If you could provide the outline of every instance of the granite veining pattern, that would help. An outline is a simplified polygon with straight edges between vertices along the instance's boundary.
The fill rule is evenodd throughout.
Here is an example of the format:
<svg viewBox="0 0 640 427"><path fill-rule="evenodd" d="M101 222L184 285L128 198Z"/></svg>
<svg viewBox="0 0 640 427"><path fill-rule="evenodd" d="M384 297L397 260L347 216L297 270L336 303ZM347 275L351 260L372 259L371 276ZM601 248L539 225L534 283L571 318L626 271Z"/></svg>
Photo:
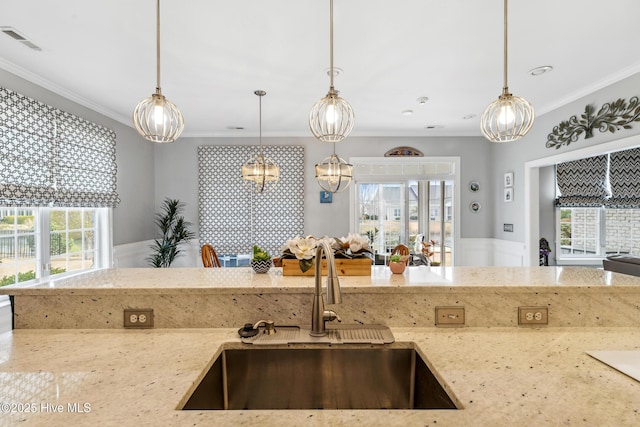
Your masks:
<svg viewBox="0 0 640 427"><path fill-rule="evenodd" d="M392 274L387 267L373 267L371 276L341 276L343 303L334 308L347 323L378 323L398 327L409 326L434 327L436 306L465 306L466 327L494 327L517 326L517 307L522 306L541 306L549 308L549 326L592 327L640 326L640 278L591 268L575 267L411 267L402 275ZM280 268L272 268L268 274L254 274L250 268L177 269L116 269L102 270L35 286L9 286L0 288L0 294L14 295L14 322L17 329L101 328L114 329L123 328L123 312L125 308L154 308L155 328L224 328L264 319L272 319L278 324L306 324L310 322L314 277L283 276Z"/></svg>
<svg viewBox="0 0 640 427"><path fill-rule="evenodd" d="M378 410L181 411L177 408L187 392L226 343L238 343L235 329L86 330L19 330L0 335L0 392L2 403L30 404L34 411L3 411L0 415L0 426L28 425L41 426L61 425L218 426L468 426L537 425L640 426L640 383L588 356L584 351L604 349L640 349L640 330L636 328L555 328L539 329L493 328L440 329L428 328L392 328L397 342L416 342L438 375L463 406L462 410Z"/></svg>
<svg viewBox="0 0 640 427"><path fill-rule="evenodd" d="M268 274L255 274L249 267L212 269L198 268L173 268L167 269L137 268L105 269L30 286L13 285L0 288L0 294L19 295L47 295L54 291L59 294L84 295L89 294L120 295L124 292L137 293L141 291L164 294L173 293L236 293L240 290L273 289L284 292L313 286L313 277L297 276L283 276L281 268L272 268ZM341 282L348 292L387 292L389 287L398 292L416 293L423 287L441 291L470 288L477 290L484 287L536 288L545 287L579 288L584 287L606 289L613 287L620 289L640 287L640 277L605 271L601 269L578 267L409 267L403 275L393 274L385 266L373 266L371 276L341 276Z"/></svg>

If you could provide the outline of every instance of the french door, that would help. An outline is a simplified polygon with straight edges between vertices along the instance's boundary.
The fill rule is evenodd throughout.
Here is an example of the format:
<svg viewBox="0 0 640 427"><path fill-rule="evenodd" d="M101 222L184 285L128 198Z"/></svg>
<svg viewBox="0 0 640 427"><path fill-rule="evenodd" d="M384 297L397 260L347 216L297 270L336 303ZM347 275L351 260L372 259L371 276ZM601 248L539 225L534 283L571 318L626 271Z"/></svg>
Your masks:
<svg viewBox="0 0 640 427"><path fill-rule="evenodd" d="M384 263L393 248L399 244L407 245L413 253L420 254L422 241L434 241L433 254L430 259L431 264L451 265L453 257L454 199L453 180L407 180L376 182L372 180L356 182L356 201L355 206L357 230L359 234L368 236L375 254L377 263Z"/></svg>

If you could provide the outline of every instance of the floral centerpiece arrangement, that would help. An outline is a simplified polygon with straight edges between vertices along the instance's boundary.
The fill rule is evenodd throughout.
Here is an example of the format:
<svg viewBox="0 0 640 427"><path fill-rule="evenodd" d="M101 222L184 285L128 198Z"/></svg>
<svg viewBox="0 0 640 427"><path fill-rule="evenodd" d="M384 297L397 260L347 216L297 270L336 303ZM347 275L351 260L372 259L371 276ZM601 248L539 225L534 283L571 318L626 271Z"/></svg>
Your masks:
<svg viewBox="0 0 640 427"><path fill-rule="evenodd" d="M298 259L300 268L304 272L310 269L314 264L317 245L319 241L326 241L332 249L335 258L345 258L349 259L365 257L371 258L374 254L370 248L368 238L354 233L349 233L346 237L334 238L325 236L319 239L312 236L302 237L296 237L287 241L281 250L283 259Z"/></svg>

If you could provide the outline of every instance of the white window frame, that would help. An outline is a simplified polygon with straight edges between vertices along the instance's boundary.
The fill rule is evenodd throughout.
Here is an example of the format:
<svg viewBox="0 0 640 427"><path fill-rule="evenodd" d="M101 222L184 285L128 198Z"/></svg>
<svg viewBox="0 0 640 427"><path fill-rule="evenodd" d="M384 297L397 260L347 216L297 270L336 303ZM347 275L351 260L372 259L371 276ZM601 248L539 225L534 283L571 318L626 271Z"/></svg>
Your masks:
<svg viewBox="0 0 640 427"><path fill-rule="evenodd" d="M599 264L604 257L605 245L605 217L604 208L589 208L598 210L598 234L597 241L598 253L594 255L562 254L561 249L561 211L562 207L556 207L556 217L555 221L556 225L556 242L555 246L556 256L556 261L557 265L588 265ZM581 208L573 208L567 207L564 209L583 209Z"/></svg>
<svg viewBox="0 0 640 427"><path fill-rule="evenodd" d="M36 278L29 281L19 282L11 286L28 286L48 281L54 278L56 279L86 273L90 271L112 267L113 261L112 220L112 208L91 208L95 210L94 228L95 232L95 245L94 262L93 267L77 270L69 271L53 275L50 274L51 259L50 250L50 232L43 233L42 230L50 230L50 208L46 207L23 207L27 209L34 211L35 219L35 229L34 233L35 241L35 262L34 269ZM74 210L80 208L69 207L55 209L62 209Z"/></svg>
<svg viewBox="0 0 640 427"><path fill-rule="evenodd" d="M350 157L348 162L354 165L354 183L362 182L383 183L412 180L434 180L453 180L454 195L452 195L454 211L453 218L453 238L451 249L453 254L452 265L459 265L462 255L461 251L455 249L460 248L461 213L462 209L456 207L461 207L460 162L460 157L401 157ZM351 185L349 190L350 198L350 230L353 232L358 229L358 221L356 185ZM369 173L361 171L360 165L368 167Z"/></svg>

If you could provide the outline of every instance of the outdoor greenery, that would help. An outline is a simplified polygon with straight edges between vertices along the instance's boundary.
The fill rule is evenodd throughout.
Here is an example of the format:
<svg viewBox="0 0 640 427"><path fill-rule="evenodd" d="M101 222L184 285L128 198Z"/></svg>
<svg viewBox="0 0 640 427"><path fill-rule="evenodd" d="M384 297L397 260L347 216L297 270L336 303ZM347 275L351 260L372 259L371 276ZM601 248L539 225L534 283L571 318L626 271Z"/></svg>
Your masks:
<svg viewBox="0 0 640 427"><path fill-rule="evenodd" d="M8 224L12 225L15 223L19 224L17 225L29 224L33 224L34 217L32 216L28 216L22 215L17 217L17 222L15 216L7 216L3 217L1 222L4 224Z"/></svg>
<svg viewBox="0 0 640 427"><path fill-rule="evenodd" d="M0 280L0 287L10 285L35 279L37 274L32 270L28 270L30 271L18 273L18 281L16 282L15 275L11 275L5 276ZM49 271L51 275L58 274L66 272L65 268L53 268Z"/></svg>
<svg viewBox="0 0 640 427"><path fill-rule="evenodd" d="M571 217L572 213L571 209L560 209L560 239L561 245L567 245L567 246L571 245L572 227L571 223L572 219Z"/></svg>
<svg viewBox="0 0 640 427"><path fill-rule="evenodd" d="M150 246L153 251L152 255L147 258L150 265L157 268L168 268L180 253L180 247L196 236L189 228L191 224L185 220L181 214L184 208L185 204L176 199L165 198L162 207L162 212L156 213L154 222L160 230L161 237L154 240L154 244Z"/></svg>

